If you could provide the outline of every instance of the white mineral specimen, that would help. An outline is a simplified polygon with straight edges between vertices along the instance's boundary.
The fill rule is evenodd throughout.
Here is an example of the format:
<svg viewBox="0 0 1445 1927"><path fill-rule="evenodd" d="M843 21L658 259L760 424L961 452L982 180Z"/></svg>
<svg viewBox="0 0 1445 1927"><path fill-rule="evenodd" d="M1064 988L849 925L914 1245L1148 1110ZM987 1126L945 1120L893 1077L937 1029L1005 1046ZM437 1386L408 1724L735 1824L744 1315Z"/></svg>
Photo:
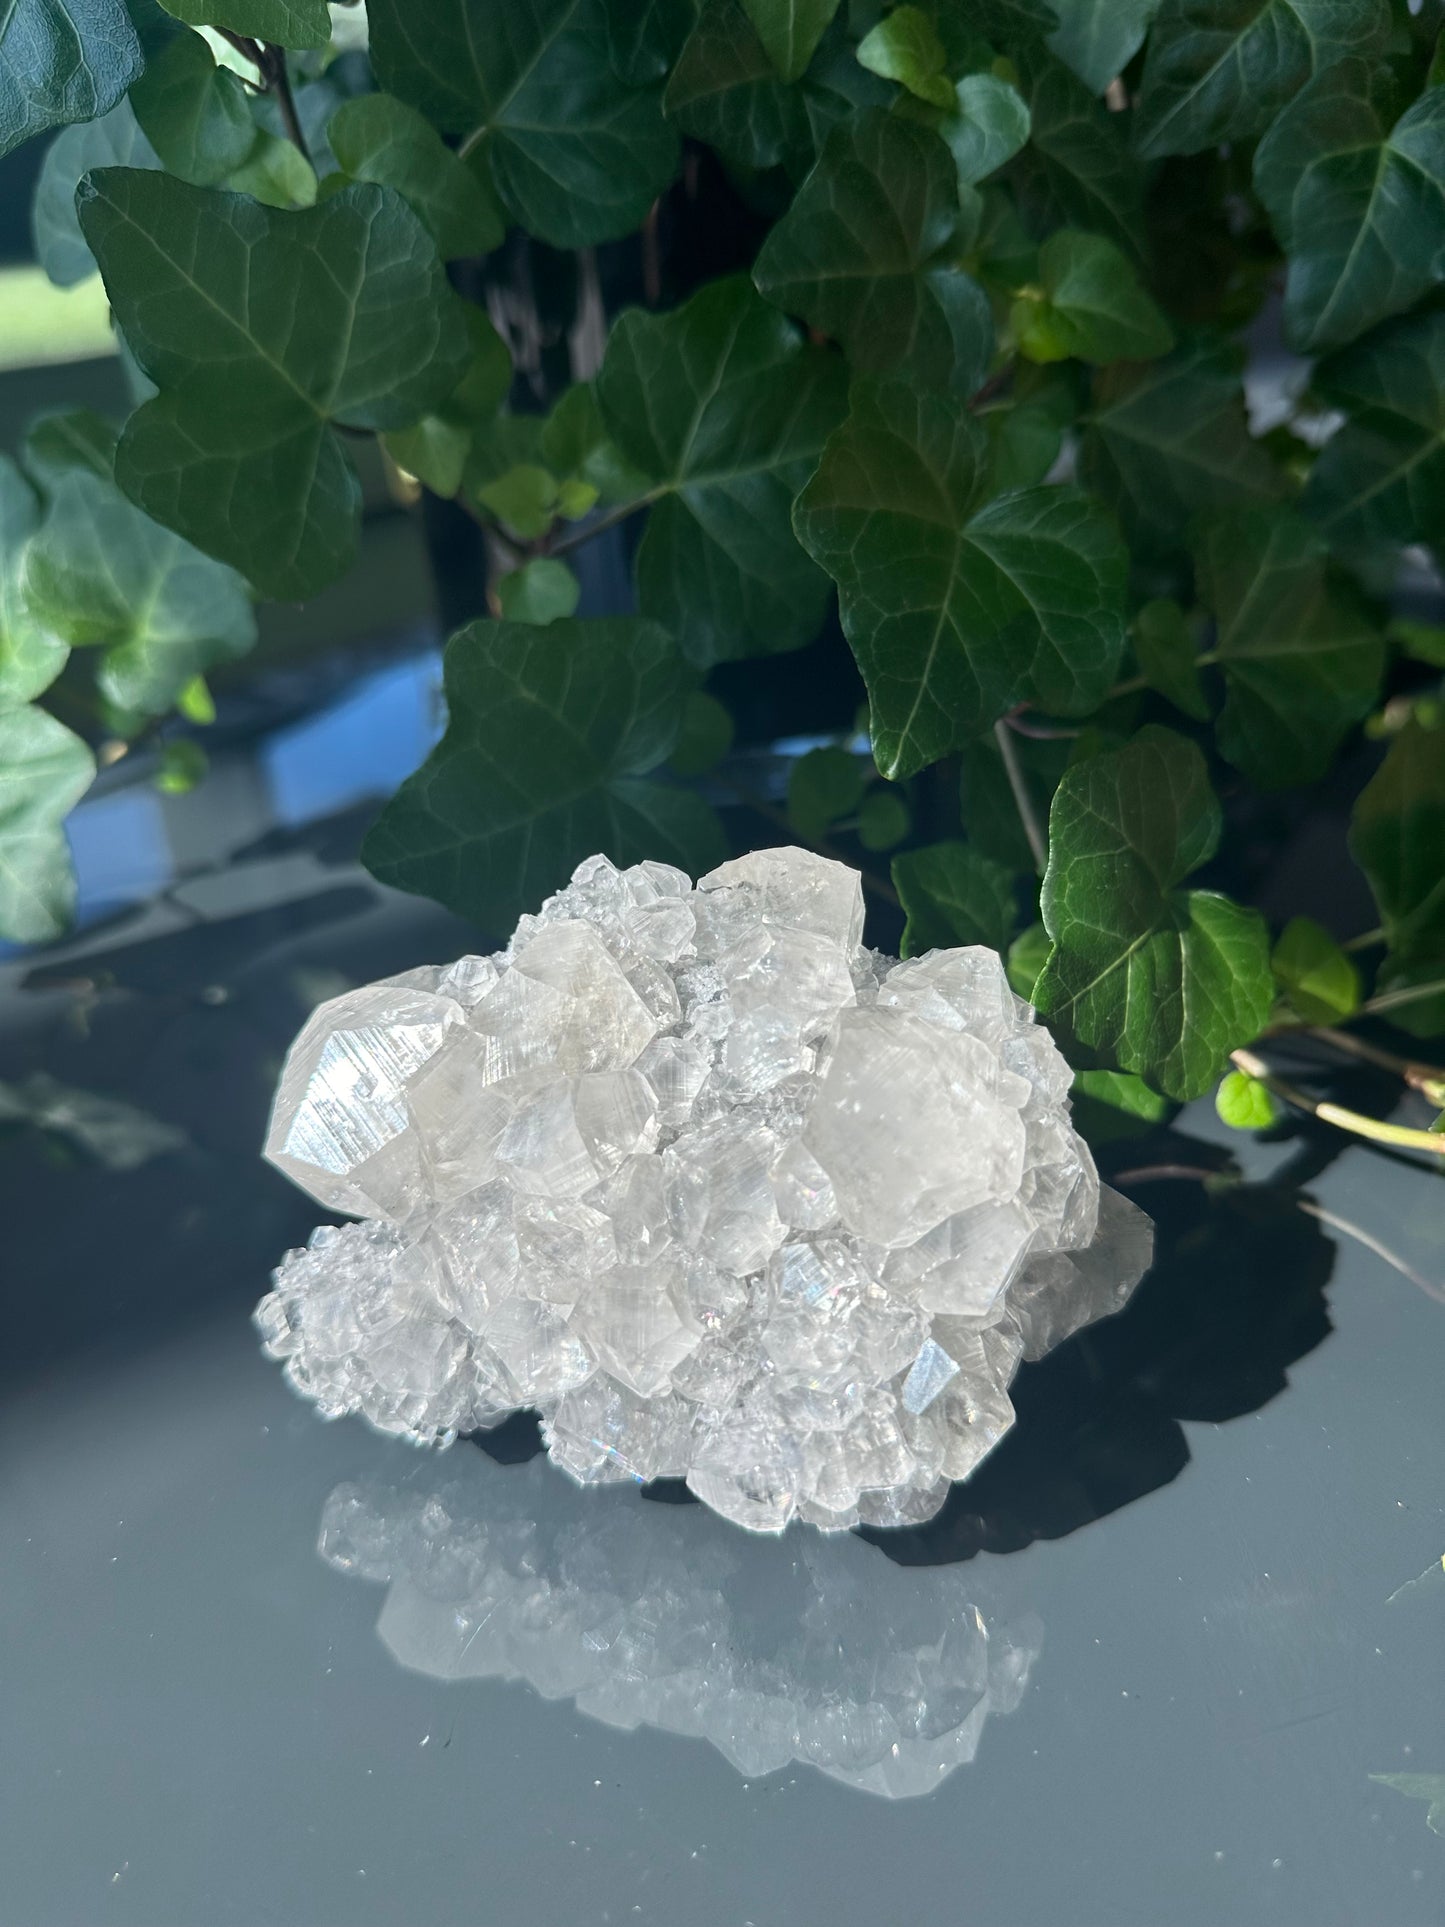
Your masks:
<svg viewBox="0 0 1445 1927"><path fill-rule="evenodd" d="M1068 1115L1069 1068L990 950L973 946L899 963L861 947L862 897L856 872L799 849L745 856L699 880L657 862L620 872L599 855L519 927L504 954L416 970L329 1001L314 1013L287 1057L266 1155L321 1203L364 1222L318 1230L307 1249L287 1254L256 1314L266 1349L328 1417L356 1410L382 1430L442 1444L525 1406L539 1407L551 1456L580 1482L681 1476L706 1503L743 1526L777 1532L795 1515L825 1528L924 1521L1013 1424L1008 1386L1018 1364L1123 1303L1149 1263L1153 1230L1143 1213L1105 1189Z"/></svg>
<svg viewBox="0 0 1445 1927"><path fill-rule="evenodd" d="M465 1477L383 1487L343 1484L330 1494L320 1526L320 1554L341 1572L390 1585L377 1630L400 1664L433 1678L524 1680L546 1699L570 1699L585 1715L628 1730L644 1725L711 1742L749 1780L801 1762L861 1790L894 1799L927 1794L978 1751L986 1720L1018 1706L1042 1635L1034 1613L982 1602L956 1566L897 1567L856 1538L807 1534L789 1542L788 1559L694 1507L608 1504L608 1495L570 1492L538 1459L525 1466L494 1467L478 1456Z"/></svg>

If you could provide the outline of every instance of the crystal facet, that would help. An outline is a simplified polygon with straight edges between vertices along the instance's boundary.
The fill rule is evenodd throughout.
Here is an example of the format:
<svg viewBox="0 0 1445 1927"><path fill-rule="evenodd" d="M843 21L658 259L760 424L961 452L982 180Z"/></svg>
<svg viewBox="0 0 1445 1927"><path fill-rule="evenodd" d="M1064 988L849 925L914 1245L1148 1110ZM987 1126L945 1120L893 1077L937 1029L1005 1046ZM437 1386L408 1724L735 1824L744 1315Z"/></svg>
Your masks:
<svg viewBox="0 0 1445 1927"><path fill-rule="evenodd" d="M285 1257L256 1315L265 1348L327 1416L358 1411L384 1431L441 1443L523 1404L539 1407L552 1457L582 1483L676 1475L729 1520L770 1532L797 1516L828 1529L926 1519L1013 1424L1008 1388L1016 1366L1123 1303L1151 1258L1149 1219L1102 1186L1068 1113L1069 1068L990 950L971 946L900 963L863 949L860 878L842 864L788 848L739 858L692 885L671 866L588 860L494 958L466 958L350 992L315 1011L287 1057L266 1154L323 1204L364 1218Z"/></svg>

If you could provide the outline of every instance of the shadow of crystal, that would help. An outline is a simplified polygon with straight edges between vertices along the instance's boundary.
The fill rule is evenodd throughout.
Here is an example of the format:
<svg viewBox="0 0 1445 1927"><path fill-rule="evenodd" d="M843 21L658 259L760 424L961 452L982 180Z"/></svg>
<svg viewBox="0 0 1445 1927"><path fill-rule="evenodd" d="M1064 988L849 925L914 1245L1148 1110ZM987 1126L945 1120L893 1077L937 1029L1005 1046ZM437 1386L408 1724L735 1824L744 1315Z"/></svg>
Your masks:
<svg viewBox="0 0 1445 1927"><path fill-rule="evenodd" d="M324 1507L318 1550L338 1570L389 1585L377 1630L398 1664L434 1678L524 1680L546 1699L568 1699L591 1718L628 1730L644 1726L708 1741L748 1779L800 1762L852 1787L893 1800L926 1794L976 1755L987 1719L1017 1707L1041 1645L1041 1626L1030 1613L1008 1625L991 1622L944 1569L897 1570L856 1536L822 1536L795 1525L780 1541L741 1533L704 1507L638 1504L635 1488L574 1489L541 1459L503 1469L474 1459L462 1478L431 1468L431 1485L340 1485Z"/></svg>

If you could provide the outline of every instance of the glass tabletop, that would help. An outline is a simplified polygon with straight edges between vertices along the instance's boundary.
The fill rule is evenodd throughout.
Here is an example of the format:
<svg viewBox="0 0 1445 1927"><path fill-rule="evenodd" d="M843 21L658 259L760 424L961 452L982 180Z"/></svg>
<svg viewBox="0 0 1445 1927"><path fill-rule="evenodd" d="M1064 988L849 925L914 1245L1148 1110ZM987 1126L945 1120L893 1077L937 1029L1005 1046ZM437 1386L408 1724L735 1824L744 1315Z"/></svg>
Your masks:
<svg viewBox="0 0 1445 1927"><path fill-rule="evenodd" d="M1429 1923L1445 1920L1445 1842L1426 1822L1445 1791L1445 1494L1439 1181L1360 1147L1337 1154L1309 1132L1245 1147L1242 1184L1206 1186L1228 1135L1203 1105L1178 1119L1165 1160L1195 1174L1127 1180L1159 1224L1159 1261L1130 1308L1021 1375L1017 1430L928 1527L899 1533L749 1537L669 1488L579 1490L540 1456L530 1420L435 1456L314 1415L261 1356L248 1316L280 1251L304 1238L315 1210L256 1157L280 1055L309 1005L345 986L467 945L442 914L385 894L334 851L290 835L261 838L202 882L41 962L7 962L0 1011L6 1090L29 1093L0 1146L10 1315L1 1402L0 1919L19 1927L511 1921L828 1927L923 1917L1022 1927L1048 1923Z"/></svg>

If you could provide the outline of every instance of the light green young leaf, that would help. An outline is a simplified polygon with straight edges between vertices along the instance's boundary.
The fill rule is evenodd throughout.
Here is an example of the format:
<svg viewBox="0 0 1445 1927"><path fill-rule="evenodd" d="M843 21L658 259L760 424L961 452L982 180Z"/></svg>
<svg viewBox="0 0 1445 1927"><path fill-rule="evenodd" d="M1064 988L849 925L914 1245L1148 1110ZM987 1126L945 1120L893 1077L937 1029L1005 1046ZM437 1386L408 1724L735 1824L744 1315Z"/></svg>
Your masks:
<svg viewBox="0 0 1445 1927"><path fill-rule="evenodd" d="M1135 548L1150 556L1178 554L1189 522L1199 512L1276 498L1284 492L1284 478L1248 434L1239 364L1228 347L1203 342L1187 344L1165 359L1143 365L1117 364L1095 377L1093 406L1085 421L1080 453L1082 482L1114 508Z"/></svg>
<svg viewBox="0 0 1445 1927"><path fill-rule="evenodd" d="M709 283L680 308L662 316L629 310L614 325L596 385L598 408L613 443L645 483L653 505L636 559L639 607L674 633L688 658L702 667L726 658L788 650L809 641L821 623L829 595L826 579L795 541L790 520L792 501L845 408L846 373L838 358L804 343L796 330L739 276Z"/></svg>
<svg viewBox="0 0 1445 1927"><path fill-rule="evenodd" d="M1150 725L1122 749L1095 754L1067 770L1054 797L1040 907L1055 947L1035 990L1039 1008L1068 1025L1081 1040L1174 1098L1189 1099L1209 1088L1232 1048L1255 1037L1266 1021L1273 995L1267 932L1259 914L1212 892L1177 887L1215 852L1222 819L1199 750L1175 733Z"/></svg>
<svg viewBox="0 0 1445 1927"><path fill-rule="evenodd" d="M499 579L496 586L498 604L504 619L542 626L575 614L580 595L580 585L572 570L562 561L544 557L535 559Z"/></svg>
<svg viewBox="0 0 1445 1927"><path fill-rule="evenodd" d="M1141 153L1150 158L1171 154L1191 154L1224 142L1244 141L1259 134L1313 76L1346 56L1382 51L1390 20L1383 0L1164 0L1150 37L1136 113L1135 136Z"/></svg>
<svg viewBox="0 0 1445 1927"><path fill-rule="evenodd" d="M163 795L188 795L202 783L209 772L209 759L203 747L192 739L183 737L170 739L161 746L159 767L153 780L155 788Z"/></svg>
<svg viewBox="0 0 1445 1927"><path fill-rule="evenodd" d="M743 6L773 66L785 82L797 81L806 69L822 37L838 10L839 0L743 0Z"/></svg>
<svg viewBox="0 0 1445 1927"><path fill-rule="evenodd" d="M894 857L891 874L907 919L900 954L912 958L932 949L981 944L1001 953L1008 945L1016 920L1013 878L1006 869L960 842L946 841Z"/></svg>
<svg viewBox="0 0 1445 1927"><path fill-rule="evenodd" d="M1247 1073L1232 1069L1224 1075L1216 1092L1215 1105L1220 1120L1232 1128L1243 1130L1262 1130L1270 1128L1279 1121L1280 1109L1265 1083Z"/></svg>
<svg viewBox="0 0 1445 1927"><path fill-rule="evenodd" d="M703 774L721 762L731 748L734 735L734 724L730 713L720 701L705 691L693 690L686 697L678 740L668 760L672 772L685 777Z"/></svg>
<svg viewBox="0 0 1445 1927"><path fill-rule="evenodd" d="M787 812L790 825L802 843L814 844L823 839L834 822L857 811L869 777L866 765L858 756L836 744L811 749L794 763L789 774Z"/></svg>
<svg viewBox="0 0 1445 1927"><path fill-rule="evenodd" d="M1255 153L1254 182L1289 261L1284 310L1287 338L1299 350L1312 353L1348 342L1375 324L1408 308L1445 277L1445 89L1431 89L1412 104L1388 71L1355 60L1339 62L1315 79L1281 114Z"/></svg>
<svg viewBox="0 0 1445 1927"><path fill-rule="evenodd" d="M1399 617L1390 622L1387 631L1388 639L1410 660L1429 666L1445 670L1445 626Z"/></svg>
<svg viewBox="0 0 1445 1927"><path fill-rule="evenodd" d="M54 487L46 517L26 551L25 592L36 615L71 646L101 646L106 653L97 680L106 699L127 712L161 714L172 707L181 688L214 664L243 655L254 645L257 628L242 578L141 513L112 483L81 467L62 476Z"/></svg>
<svg viewBox="0 0 1445 1927"><path fill-rule="evenodd" d="M242 197L194 188L165 175L111 168L89 178L81 191L83 230L99 262L116 317L139 364L161 392L130 417L117 452L117 477L128 495L151 516L246 575L267 595L302 598L343 572L355 552L360 501L358 480L331 424L393 430L415 422L448 394L466 363L467 331L431 242L416 216L394 192L367 184L350 185L312 211L273 213Z"/></svg>
<svg viewBox="0 0 1445 1927"><path fill-rule="evenodd" d="M41 943L61 936L74 915L75 878L62 822L95 776L94 758L82 740L44 711L32 705L0 711L0 935L14 942Z"/></svg>
<svg viewBox="0 0 1445 1927"><path fill-rule="evenodd" d="M902 4L887 13L864 35L857 48L857 60L868 70L886 79L896 81L918 98L936 106L951 107L955 94L946 70L946 52L933 21L916 5Z"/></svg>
<svg viewBox="0 0 1445 1927"><path fill-rule="evenodd" d="M1381 766L1357 800L1350 829L1350 851L1365 873L1378 904L1389 953L1376 990L1445 981L1445 830L1445 729L1428 729L1413 718L1393 739ZM1390 1020L1417 1035L1430 1035L1445 1028L1445 989L1392 1007Z"/></svg>
<svg viewBox="0 0 1445 1927"><path fill-rule="evenodd" d="M0 454L0 712L29 702L50 686L65 665L69 652L67 643L51 631L35 614L23 589L23 568L27 545L40 521L40 504L28 483L11 459Z"/></svg>
<svg viewBox="0 0 1445 1927"><path fill-rule="evenodd" d="M418 110L442 132L462 135L461 152L485 158L496 193L512 219L536 237L560 248L581 247L620 237L637 227L676 169L679 151L676 133L663 119L659 86L627 86L612 64L609 0L507 0L504 17L488 0L436 0L422 9L411 0L369 0L370 53L380 86Z"/></svg>
<svg viewBox="0 0 1445 1927"><path fill-rule="evenodd" d="M248 158L229 178L226 184L232 191L249 195L268 207L287 212L312 207L318 201L319 185L315 169L292 142L262 129Z"/></svg>
<svg viewBox="0 0 1445 1927"><path fill-rule="evenodd" d="M394 188L412 205L430 231L443 260L485 254L500 245L505 229L491 192L479 174L457 159L425 117L401 101L385 94L369 94L345 101L332 117L327 131L338 164L350 177Z"/></svg>
<svg viewBox="0 0 1445 1927"><path fill-rule="evenodd" d="M1172 600L1161 598L1146 603L1134 616L1130 631L1135 654L1143 681L1185 714L1199 721L1207 720L1211 712L1201 684L1194 638L1181 608Z"/></svg>
<svg viewBox="0 0 1445 1927"><path fill-rule="evenodd" d="M1049 47L1084 83L1094 95L1101 94L1142 45L1148 28L1159 8L1161 0L1049 0L1060 24L1048 35Z"/></svg>
<svg viewBox="0 0 1445 1927"><path fill-rule="evenodd" d="M832 130L816 166L759 252L753 279L766 298L841 342L855 372L907 374L928 385L971 394L983 381L994 339L988 303L980 287L955 265L961 246L958 184L951 154L937 133L913 121L867 108Z"/></svg>
<svg viewBox="0 0 1445 1927"><path fill-rule="evenodd" d="M649 492L650 478L629 463L607 433L598 403L595 383L576 383L564 391L543 424L540 447L547 466L557 475L594 490L596 500L605 503L631 502Z"/></svg>
<svg viewBox="0 0 1445 1927"><path fill-rule="evenodd" d="M116 431L89 408L42 414L31 425L25 437L21 459L26 473L44 494L52 490L62 476L78 468L107 480L113 479L116 442Z"/></svg>
<svg viewBox="0 0 1445 1927"><path fill-rule="evenodd" d="M295 49L317 49L326 47L332 37L327 0L160 0L166 11L191 27L210 26L224 29L261 41Z"/></svg>
<svg viewBox="0 0 1445 1927"><path fill-rule="evenodd" d="M989 71L967 75L950 91L949 110L937 124L937 130L952 151L961 187L972 186L998 170L1022 149L1030 134L1030 112L1020 92L1009 82Z"/></svg>
<svg viewBox="0 0 1445 1927"><path fill-rule="evenodd" d="M1044 363L1073 357L1101 365L1121 360L1144 361L1169 353L1175 343L1172 331L1156 304L1140 283L1129 258L1102 236L1063 228L1050 235L1039 250L1039 293L1028 290L1013 304L1013 327L1022 353L1032 361Z"/></svg>
<svg viewBox="0 0 1445 1927"><path fill-rule="evenodd" d="M82 234L75 206L76 189L82 176L91 170L114 165L158 169L162 164L137 122L129 100L124 100L100 119L60 131L46 150L30 213L36 257L50 280L61 288L77 285L96 271L96 263Z"/></svg>
<svg viewBox="0 0 1445 1927"><path fill-rule="evenodd" d="M453 498L460 490L472 441L472 428L466 424L453 422L435 413L424 416L414 427L395 431L382 437L387 452L400 469L442 498Z"/></svg>
<svg viewBox="0 0 1445 1927"><path fill-rule="evenodd" d="M476 440L496 419L510 387L513 366L507 349L485 312L469 303L462 303L461 312L470 351L461 378L445 400L411 427L383 435L385 448L395 464L441 497L452 498L461 488ZM487 471L490 480L501 471L494 467Z"/></svg>
<svg viewBox="0 0 1445 1927"><path fill-rule="evenodd" d="M1345 412L1349 419L1320 452L1301 498L1302 511L1317 521L1335 546L1366 549L1374 545L1422 542L1445 548L1445 313L1424 313L1387 323L1361 341L1316 366L1313 385L1321 399Z"/></svg>
<svg viewBox="0 0 1445 1927"><path fill-rule="evenodd" d="M1376 700L1385 660L1383 635L1367 604L1349 579L1331 568L1325 540L1298 516L1279 510L1245 509L1214 514L1202 523L1195 546L1200 596L1217 618L1215 651L1228 691L1216 728L1221 753L1263 790L1308 783L1323 777L1347 731L1366 715Z"/></svg>
<svg viewBox="0 0 1445 1927"><path fill-rule="evenodd" d="M857 815L857 833L862 846L869 851L880 852L896 847L907 835L911 827L911 815L903 793L890 786L877 785L864 796Z"/></svg>
<svg viewBox="0 0 1445 1927"><path fill-rule="evenodd" d="M1309 918L1300 916L1287 923L1272 952L1271 965L1276 979L1293 1010L1307 1023L1333 1025L1353 1014L1360 1004L1361 982L1358 967L1327 930Z"/></svg>
<svg viewBox="0 0 1445 1927"><path fill-rule="evenodd" d="M141 46L121 0L8 0L0 14L0 156L50 127L93 120L113 109L143 70Z"/></svg>
<svg viewBox="0 0 1445 1927"><path fill-rule="evenodd" d="M1040 43L1025 43L1016 51L1020 90L1030 111L1031 137L1016 166L1027 201L1033 203L1037 230L1065 223L1107 237L1134 259L1141 254L1143 232L1143 174L1119 124L1124 117L1110 113L1077 77Z"/></svg>
<svg viewBox="0 0 1445 1927"><path fill-rule="evenodd" d="M1100 701L1113 679L1123 647L1126 555L1108 516L1073 487L1044 487L992 495L985 434L961 398L924 393L903 383L860 381L853 386L851 415L826 446L818 471L798 498L793 521L804 546L838 583L843 625L869 690L875 760L885 777L905 777L970 739L1016 704L1028 700L1055 714L1085 713Z"/></svg>
<svg viewBox="0 0 1445 1927"><path fill-rule="evenodd" d="M166 169L202 187L222 182L246 161L258 139L245 90L236 74L217 65L210 47L198 33L182 32L173 35L149 61L145 72L132 88L130 98L136 120Z"/></svg>
<svg viewBox="0 0 1445 1927"><path fill-rule="evenodd" d="M654 625L631 617L591 621L561 620L544 627L508 622L474 622L451 639L445 655L446 734L418 772L404 783L366 837L362 860L381 881L432 897L491 931L507 930L520 912L559 887L579 860L599 849L621 865L651 858L674 862L695 875L722 860L726 847L714 813L696 795L647 778L670 755L678 739L689 678L668 636Z"/></svg>

